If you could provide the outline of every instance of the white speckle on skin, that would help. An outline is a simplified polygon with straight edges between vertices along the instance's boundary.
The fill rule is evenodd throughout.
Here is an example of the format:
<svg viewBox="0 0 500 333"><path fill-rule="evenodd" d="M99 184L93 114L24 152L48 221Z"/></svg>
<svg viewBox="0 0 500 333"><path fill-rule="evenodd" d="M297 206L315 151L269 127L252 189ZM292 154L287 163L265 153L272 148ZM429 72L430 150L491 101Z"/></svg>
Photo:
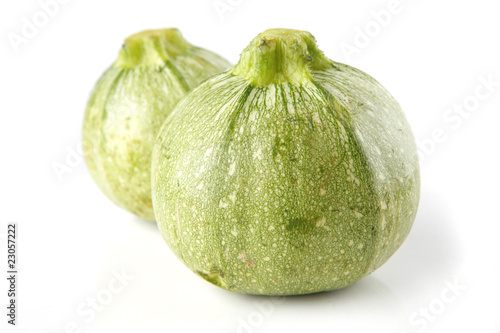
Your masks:
<svg viewBox="0 0 500 333"><path fill-rule="evenodd" d="M381 209L383 210L387 209L387 206L385 202L381 201L380 205L381 203Z"/></svg>
<svg viewBox="0 0 500 333"><path fill-rule="evenodd" d="M253 155L253 157L254 159L259 158L257 159L262 159L262 151L260 147Z"/></svg>
<svg viewBox="0 0 500 333"><path fill-rule="evenodd" d="M316 226L317 227L321 227L325 225L326 219L327 218L323 217L317 221Z"/></svg>
<svg viewBox="0 0 500 333"><path fill-rule="evenodd" d="M363 243L360 243L357 248L360 249L362 249L364 245Z"/></svg>
<svg viewBox="0 0 500 333"><path fill-rule="evenodd" d="M385 216L382 216L382 221L381 226L382 230L384 230L386 225L386 221Z"/></svg>
<svg viewBox="0 0 500 333"><path fill-rule="evenodd" d="M352 241L351 239L348 243L349 246L352 246L354 243L353 239Z"/></svg>
<svg viewBox="0 0 500 333"><path fill-rule="evenodd" d="M319 192L320 195L323 195L327 192L325 190L321 188Z"/></svg>
<svg viewBox="0 0 500 333"><path fill-rule="evenodd" d="M264 257L263 259L264 261L268 261L271 259L268 257Z"/></svg>
<svg viewBox="0 0 500 333"><path fill-rule="evenodd" d="M250 114L249 119L249 121L254 121L256 117L257 112L256 111L252 111Z"/></svg>
<svg viewBox="0 0 500 333"><path fill-rule="evenodd" d="M203 188L204 184L205 183L201 182L200 183L196 188L199 190L201 190Z"/></svg>
<svg viewBox="0 0 500 333"><path fill-rule="evenodd" d="M275 229L274 226L270 225L272 226L269 226L268 230L271 231Z"/></svg>
<svg viewBox="0 0 500 333"><path fill-rule="evenodd" d="M379 173L378 177L380 178L378 179L384 180L387 178L381 173Z"/></svg>
<svg viewBox="0 0 500 333"><path fill-rule="evenodd" d="M357 218L360 218L364 216L363 214L355 210L353 210L354 214Z"/></svg>
<svg viewBox="0 0 500 333"><path fill-rule="evenodd" d="M229 198L234 204L236 200L236 191L233 192L233 193L229 195Z"/></svg>
<svg viewBox="0 0 500 333"><path fill-rule="evenodd" d="M321 121L318 113L314 113L312 117L312 119L317 125L321 125L322 123Z"/></svg>
<svg viewBox="0 0 500 333"><path fill-rule="evenodd" d="M234 236L237 236L238 234L237 230L236 229L232 229L234 230L231 230L231 234Z"/></svg>
<svg viewBox="0 0 500 333"><path fill-rule="evenodd" d="M245 250L242 250L238 256L237 259L239 259L244 262L247 267L254 267L255 265L254 263L250 261L247 255Z"/></svg>
<svg viewBox="0 0 500 333"><path fill-rule="evenodd" d="M229 170L229 175L232 175L235 171L235 169L236 163L234 162L230 165Z"/></svg>
<svg viewBox="0 0 500 333"><path fill-rule="evenodd" d="M211 153L213 149L213 147L209 147L211 148L208 148L205 154L205 156L209 156Z"/></svg>

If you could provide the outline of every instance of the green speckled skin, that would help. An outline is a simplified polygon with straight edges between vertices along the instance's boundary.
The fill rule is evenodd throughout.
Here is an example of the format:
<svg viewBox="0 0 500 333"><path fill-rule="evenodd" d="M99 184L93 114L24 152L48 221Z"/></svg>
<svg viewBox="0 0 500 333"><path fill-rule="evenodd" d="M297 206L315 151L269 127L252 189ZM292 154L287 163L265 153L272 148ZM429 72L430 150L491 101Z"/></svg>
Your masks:
<svg viewBox="0 0 500 333"><path fill-rule="evenodd" d="M83 144L85 160L90 173L99 187L113 202L140 217L149 220L155 220L151 199L150 167L153 144L164 120L183 96L203 80L228 68L229 64L224 59L209 51L189 45L182 38L176 29L141 32L131 42L127 40L124 49L133 43L136 48L126 53L123 49L117 62L104 73L96 85L89 99L84 119L83 132ZM165 39L158 41L158 35ZM168 48L175 48L174 52Z"/></svg>
<svg viewBox="0 0 500 333"><path fill-rule="evenodd" d="M419 198L419 168L413 135L400 107L390 94L375 80L359 70L323 58L321 65L313 65L316 56L323 57L311 42L312 36L303 32L282 30L257 36L257 42L247 52L258 52L257 59L267 53L280 52L278 68L289 66L299 67L296 71L265 78L255 68L256 59L252 60L252 74L240 62L236 67L207 80L180 102L163 126L154 149L152 167L153 204L159 228L168 245L189 268L210 282L225 289L241 293L269 295L297 295L339 289L354 283L386 262L408 235L416 214ZM286 53L302 52L300 58ZM283 33L293 35L291 39L282 38ZM303 38L308 45L296 41ZM303 75L295 75L305 69Z"/></svg>

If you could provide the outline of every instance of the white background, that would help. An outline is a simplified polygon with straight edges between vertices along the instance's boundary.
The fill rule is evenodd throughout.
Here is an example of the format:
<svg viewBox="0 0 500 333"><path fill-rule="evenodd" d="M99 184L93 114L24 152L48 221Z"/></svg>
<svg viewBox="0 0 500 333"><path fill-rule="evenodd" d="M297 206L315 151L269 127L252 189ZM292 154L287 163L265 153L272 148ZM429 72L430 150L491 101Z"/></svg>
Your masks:
<svg viewBox="0 0 500 333"><path fill-rule="evenodd" d="M2 1L0 8L0 115L0 236L0 306L0 332L302 332L478 332L485 333L500 332L500 224L499 207L500 79L499 8L497 0L458 1L400 0L395 11L389 0L335 1L204 0L200 1L124 1L70 0L63 4L43 23L42 5L36 0ZM110 203L94 184L77 152L86 100L98 77L115 59L124 38L142 29L178 27L189 42L216 52L234 63L251 38L268 28L282 27L309 30L329 58L360 68L378 79L401 104L413 129L422 154L422 189L420 209L412 231L401 249L380 270L341 291L281 299L240 295L219 289L190 272L168 249L154 224L140 220ZM19 271L18 290L18 326L6 325L5 307L7 300L5 235L7 222L18 222ZM35 19L41 27L18 46L11 44L12 35L23 37L23 26ZM59 179L52 167L59 162L72 169ZM374 15L391 9L393 13L380 24ZM120 284L114 276L124 272L129 278ZM93 311L88 302L96 298L102 303ZM214 9L216 3L229 5L223 13ZM360 30L370 33L363 41Z"/></svg>

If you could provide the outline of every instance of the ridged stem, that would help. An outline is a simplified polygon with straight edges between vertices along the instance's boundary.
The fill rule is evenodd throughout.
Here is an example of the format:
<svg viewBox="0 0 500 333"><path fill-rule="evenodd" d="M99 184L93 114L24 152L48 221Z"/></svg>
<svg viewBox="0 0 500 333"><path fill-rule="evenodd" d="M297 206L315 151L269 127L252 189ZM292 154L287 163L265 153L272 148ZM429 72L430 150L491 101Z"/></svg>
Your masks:
<svg viewBox="0 0 500 333"><path fill-rule="evenodd" d="M287 82L295 84L302 84L311 79L310 71L326 69L332 67L331 62L317 46L314 38L309 32L289 29L270 29L258 35L245 49L242 53L239 62L233 69L232 74L243 77L249 81L254 85L262 87L276 83L283 83Z"/></svg>

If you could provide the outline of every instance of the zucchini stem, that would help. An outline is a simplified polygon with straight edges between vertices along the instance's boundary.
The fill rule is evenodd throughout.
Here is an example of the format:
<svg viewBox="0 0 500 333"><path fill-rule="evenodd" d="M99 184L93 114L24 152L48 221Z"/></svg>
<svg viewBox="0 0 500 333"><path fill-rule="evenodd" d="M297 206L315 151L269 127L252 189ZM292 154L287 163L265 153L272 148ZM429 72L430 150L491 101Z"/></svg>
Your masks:
<svg viewBox="0 0 500 333"><path fill-rule="evenodd" d="M270 29L256 36L242 53L240 60L232 71L233 75L244 77L254 85L262 87L272 84L290 83L301 85L311 80L311 71L327 69L332 67L331 62L317 46L315 39L309 32L305 31L286 29Z"/></svg>

